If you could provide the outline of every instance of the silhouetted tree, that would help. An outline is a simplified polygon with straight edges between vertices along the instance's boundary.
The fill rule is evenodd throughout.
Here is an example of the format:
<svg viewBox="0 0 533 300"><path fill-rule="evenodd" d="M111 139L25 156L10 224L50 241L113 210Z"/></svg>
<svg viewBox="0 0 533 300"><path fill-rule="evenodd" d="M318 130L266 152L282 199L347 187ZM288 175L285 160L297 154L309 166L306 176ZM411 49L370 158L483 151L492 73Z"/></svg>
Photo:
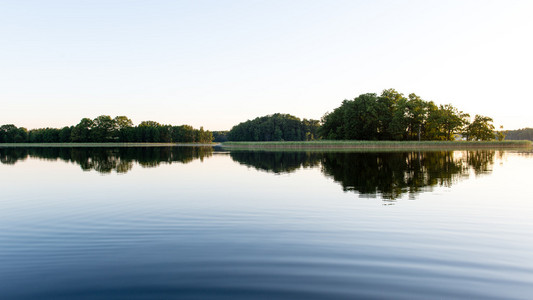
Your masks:
<svg viewBox="0 0 533 300"><path fill-rule="evenodd" d="M319 122L315 120L308 120L304 119L303 121L296 117L288 114L281 114L278 113L261 117L241 123L235 126L228 132L227 137L229 141L302 141L316 139L319 126Z"/></svg>

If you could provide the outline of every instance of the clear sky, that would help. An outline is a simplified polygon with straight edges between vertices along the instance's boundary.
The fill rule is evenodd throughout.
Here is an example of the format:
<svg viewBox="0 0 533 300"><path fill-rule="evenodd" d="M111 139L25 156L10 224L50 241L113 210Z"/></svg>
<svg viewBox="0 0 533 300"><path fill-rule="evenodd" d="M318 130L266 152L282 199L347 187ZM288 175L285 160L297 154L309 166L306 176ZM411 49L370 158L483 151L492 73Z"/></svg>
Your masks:
<svg viewBox="0 0 533 300"><path fill-rule="evenodd" d="M10 123L28 128L74 126L83 117L127 115L137 124L146 119L176 125L187 124L212 130L225 130L242 121L277 112L293 114L301 118L320 119L323 114L339 106L343 99L350 99L367 92L381 93L382 89L393 88L407 95L412 92L438 104L450 103L467 113L493 117L495 126L503 125L507 130L533 126L533 17L533 1L334 1L275 1L232 1L34 0L0 0L0 124Z"/></svg>

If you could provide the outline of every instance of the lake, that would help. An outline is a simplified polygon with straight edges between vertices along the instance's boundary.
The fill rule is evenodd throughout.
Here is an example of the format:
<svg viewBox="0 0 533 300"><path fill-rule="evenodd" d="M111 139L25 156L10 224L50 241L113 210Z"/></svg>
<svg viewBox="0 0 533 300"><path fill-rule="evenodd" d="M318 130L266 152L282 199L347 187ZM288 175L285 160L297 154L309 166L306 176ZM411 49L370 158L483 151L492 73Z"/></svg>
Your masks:
<svg viewBox="0 0 533 300"><path fill-rule="evenodd" d="M278 299L529 299L533 298L533 154L531 150L505 150L405 152L332 152L233 151L209 147L83 148L0 148L0 299Z"/></svg>

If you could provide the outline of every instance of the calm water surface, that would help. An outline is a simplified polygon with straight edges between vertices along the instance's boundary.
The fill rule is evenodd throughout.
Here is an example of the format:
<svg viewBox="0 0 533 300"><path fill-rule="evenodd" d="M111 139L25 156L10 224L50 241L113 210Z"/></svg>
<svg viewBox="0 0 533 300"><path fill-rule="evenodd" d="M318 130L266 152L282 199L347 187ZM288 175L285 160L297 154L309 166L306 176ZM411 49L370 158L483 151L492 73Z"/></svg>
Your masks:
<svg viewBox="0 0 533 300"><path fill-rule="evenodd" d="M436 299L449 298L478 299L533 299L533 294L533 154L529 151L377 152L283 152L223 151L219 149L190 147L155 148L0 148L0 299L7 299L263 299Z"/></svg>

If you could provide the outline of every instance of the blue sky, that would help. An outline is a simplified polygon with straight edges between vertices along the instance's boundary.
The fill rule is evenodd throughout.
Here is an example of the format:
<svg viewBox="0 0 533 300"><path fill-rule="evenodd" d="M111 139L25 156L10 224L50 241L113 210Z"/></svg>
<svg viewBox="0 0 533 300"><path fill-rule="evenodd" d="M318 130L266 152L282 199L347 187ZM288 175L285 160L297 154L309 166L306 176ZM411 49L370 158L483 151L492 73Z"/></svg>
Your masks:
<svg viewBox="0 0 533 300"><path fill-rule="evenodd" d="M54 1L0 1L0 124L11 123L29 128L73 126L83 117L95 118L99 115L127 115L137 124L144 120L154 120L165 124L202 126L210 130L225 130L240 122L260 116L278 112L316 119L340 105L341 101L368 92L380 93L383 89L394 88L406 95L413 92L438 104L450 103L467 113L493 117L496 126L503 125L507 130L533 126L533 100L530 91L533 66L533 1L184 1L120 1L76 0Z"/></svg>

